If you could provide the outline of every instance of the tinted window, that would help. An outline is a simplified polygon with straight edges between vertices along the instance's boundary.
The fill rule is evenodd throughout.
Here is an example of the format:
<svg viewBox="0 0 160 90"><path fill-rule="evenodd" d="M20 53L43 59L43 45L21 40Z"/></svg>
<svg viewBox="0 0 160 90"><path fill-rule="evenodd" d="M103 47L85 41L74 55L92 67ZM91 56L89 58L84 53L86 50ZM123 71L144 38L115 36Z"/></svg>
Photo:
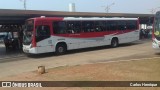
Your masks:
<svg viewBox="0 0 160 90"><path fill-rule="evenodd" d="M66 23L67 22L61 21L56 21L58 22L53 22L53 28L54 32L53 30L54 34L63 34L67 33L66 30L67 30Z"/></svg>
<svg viewBox="0 0 160 90"><path fill-rule="evenodd" d="M67 24L67 33L80 33L81 31L81 22L75 21L68 21Z"/></svg>
<svg viewBox="0 0 160 90"><path fill-rule="evenodd" d="M94 26L94 21L83 21L82 24L82 28L83 32L94 32L95 31Z"/></svg>
<svg viewBox="0 0 160 90"><path fill-rule="evenodd" d="M39 25L41 26L36 26L37 37L38 36L50 36L50 27L46 25Z"/></svg>
<svg viewBox="0 0 160 90"><path fill-rule="evenodd" d="M127 29L132 30L133 30L137 29L137 21L127 21Z"/></svg>
<svg viewBox="0 0 160 90"><path fill-rule="evenodd" d="M118 21L118 22L117 26L118 30L126 30L127 26L126 28L126 21Z"/></svg>
<svg viewBox="0 0 160 90"><path fill-rule="evenodd" d="M75 22L75 25L74 30L76 33L80 33L81 31L81 22L77 22L79 21Z"/></svg>
<svg viewBox="0 0 160 90"><path fill-rule="evenodd" d="M39 25L41 26L36 26L36 42L38 42L42 40L46 39L50 37L50 27L46 25Z"/></svg>
<svg viewBox="0 0 160 90"><path fill-rule="evenodd" d="M98 21L96 22L95 23L95 31L98 32L105 31L106 30L105 21Z"/></svg>
<svg viewBox="0 0 160 90"><path fill-rule="evenodd" d="M117 25L116 21L107 21L106 26L107 30L109 31L113 31L117 30Z"/></svg>

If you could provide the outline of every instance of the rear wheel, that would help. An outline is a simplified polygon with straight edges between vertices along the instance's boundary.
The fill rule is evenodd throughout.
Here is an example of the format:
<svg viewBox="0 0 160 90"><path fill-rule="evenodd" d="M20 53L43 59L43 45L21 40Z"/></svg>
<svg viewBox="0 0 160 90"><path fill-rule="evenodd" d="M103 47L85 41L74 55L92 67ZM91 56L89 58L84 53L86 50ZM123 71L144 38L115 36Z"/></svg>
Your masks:
<svg viewBox="0 0 160 90"><path fill-rule="evenodd" d="M56 53L57 55L61 55L65 53L67 49L66 46L67 45L62 44L58 44L56 47Z"/></svg>
<svg viewBox="0 0 160 90"><path fill-rule="evenodd" d="M113 38L111 42L111 47L113 47L113 48L117 47L119 43L118 44L118 39L114 38Z"/></svg>

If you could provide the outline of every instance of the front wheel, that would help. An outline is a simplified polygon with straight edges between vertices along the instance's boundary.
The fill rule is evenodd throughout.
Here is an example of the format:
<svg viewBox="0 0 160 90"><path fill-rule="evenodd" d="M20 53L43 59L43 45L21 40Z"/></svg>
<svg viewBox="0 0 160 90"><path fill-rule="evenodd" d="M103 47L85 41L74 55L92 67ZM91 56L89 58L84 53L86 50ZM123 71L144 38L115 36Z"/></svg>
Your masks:
<svg viewBox="0 0 160 90"><path fill-rule="evenodd" d="M118 40L116 39L112 39L111 43L111 47L116 48L114 47L118 47Z"/></svg>
<svg viewBox="0 0 160 90"><path fill-rule="evenodd" d="M66 46L64 45L60 45L60 44L56 46L56 53L57 55L61 55L65 53L66 51Z"/></svg>

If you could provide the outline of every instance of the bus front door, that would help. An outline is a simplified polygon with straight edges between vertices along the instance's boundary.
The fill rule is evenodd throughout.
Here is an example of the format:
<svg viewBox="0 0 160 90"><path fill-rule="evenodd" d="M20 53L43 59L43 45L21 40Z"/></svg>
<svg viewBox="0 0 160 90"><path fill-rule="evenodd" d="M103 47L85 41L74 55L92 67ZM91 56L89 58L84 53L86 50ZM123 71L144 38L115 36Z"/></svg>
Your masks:
<svg viewBox="0 0 160 90"><path fill-rule="evenodd" d="M52 43L50 30L50 26L48 25L39 25L37 26L36 27L36 36L37 48L37 52L40 53L52 52L53 51L52 47Z"/></svg>

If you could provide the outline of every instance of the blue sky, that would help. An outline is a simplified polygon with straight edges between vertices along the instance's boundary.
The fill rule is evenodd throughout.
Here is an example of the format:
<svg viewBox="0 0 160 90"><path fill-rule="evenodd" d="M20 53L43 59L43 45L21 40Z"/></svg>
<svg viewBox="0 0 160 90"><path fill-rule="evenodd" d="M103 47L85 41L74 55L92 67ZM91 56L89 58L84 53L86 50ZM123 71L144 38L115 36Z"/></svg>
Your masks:
<svg viewBox="0 0 160 90"><path fill-rule="evenodd" d="M110 11L110 12L115 13L150 13L151 9L160 10L159 6L160 8L160 0L27 0L27 9L30 10L39 10L56 11L68 11L68 7L69 3L75 3L76 5L76 11L79 12L105 12L104 7L101 6L106 6L111 4L114 3L116 4L114 5L112 5ZM23 6L23 2L20 0L1 0L0 5L0 9L24 9ZM156 8L158 9L155 9Z"/></svg>

